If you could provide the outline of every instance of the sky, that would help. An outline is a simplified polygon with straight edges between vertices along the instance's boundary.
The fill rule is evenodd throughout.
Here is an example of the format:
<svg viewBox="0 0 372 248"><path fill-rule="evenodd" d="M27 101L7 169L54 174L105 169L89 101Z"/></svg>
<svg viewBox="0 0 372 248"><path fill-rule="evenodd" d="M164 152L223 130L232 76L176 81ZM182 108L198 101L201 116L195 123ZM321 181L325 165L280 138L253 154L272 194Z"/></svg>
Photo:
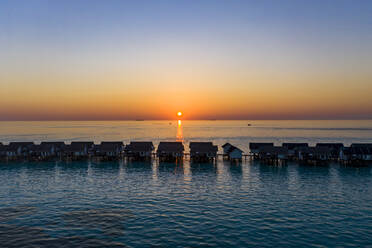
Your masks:
<svg viewBox="0 0 372 248"><path fill-rule="evenodd" d="M175 119L177 111L182 111L185 119L372 119L372 1L362 0L315 0L279 1L275 0L239 1L235 0L169 1L158 0L154 1L74 0L55 1L37 0L0 0L0 120L115 120L148 119Z"/></svg>

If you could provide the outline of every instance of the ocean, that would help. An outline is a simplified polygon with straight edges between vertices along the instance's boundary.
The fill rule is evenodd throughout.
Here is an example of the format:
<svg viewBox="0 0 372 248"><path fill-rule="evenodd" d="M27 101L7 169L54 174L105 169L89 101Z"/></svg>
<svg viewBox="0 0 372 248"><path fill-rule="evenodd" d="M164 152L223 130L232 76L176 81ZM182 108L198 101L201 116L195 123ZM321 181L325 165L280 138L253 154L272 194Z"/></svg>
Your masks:
<svg viewBox="0 0 372 248"><path fill-rule="evenodd" d="M211 141L220 146L227 142L231 143L242 148L245 152L249 152L249 142L273 142L278 145L284 142L306 142L313 145L318 142L341 142L347 145L360 142L372 142L372 120L336 120L328 121L321 120L317 121L180 121L105 121L37 122L0 122L0 142L5 143L12 141L33 141L37 143L44 141L64 141L68 143L72 141L93 141L97 143L104 141L123 141L127 144L131 141L153 141L155 146L161 141L171 141L182 140L186 145L191 141Z"/></svg>
<svg viewBox="0 0 372 248"><path fill-rule="evenodd" d="M319 166L301 165L291 162L285 165L275 166L256 161L245 160L239 165L220 160L215 164L194 164L185 159L184 164L161 163L156 160L150 162L14 162L0 163L0 247L372 247L372 167L353 167L335 163ZM169 121L13 122L0 122L0 142L6 143L13 141L93 141L97 143L101 141L153 141L155 146L161 141L183 141L186 147L190 141L211 141L220 146L227 141L249 153L249 142L266 141L279 145L283 142L306 142L312 144L319 142L341 142L345 144L372 142L372 121Z"/></svg>

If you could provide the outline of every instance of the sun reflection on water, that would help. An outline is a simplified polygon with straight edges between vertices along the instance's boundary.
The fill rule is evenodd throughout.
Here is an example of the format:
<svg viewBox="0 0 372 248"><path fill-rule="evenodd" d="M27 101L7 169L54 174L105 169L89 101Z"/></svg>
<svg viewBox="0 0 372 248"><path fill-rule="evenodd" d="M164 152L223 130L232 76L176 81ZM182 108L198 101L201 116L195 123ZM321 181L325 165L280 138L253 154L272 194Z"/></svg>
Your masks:
<svg viewBox="0 0 372 248"><path fill-rule="evenodd" d="M182 121L180 120L178 120L177 131L176 140L180 142L183 142L183 134Z"/></svg>

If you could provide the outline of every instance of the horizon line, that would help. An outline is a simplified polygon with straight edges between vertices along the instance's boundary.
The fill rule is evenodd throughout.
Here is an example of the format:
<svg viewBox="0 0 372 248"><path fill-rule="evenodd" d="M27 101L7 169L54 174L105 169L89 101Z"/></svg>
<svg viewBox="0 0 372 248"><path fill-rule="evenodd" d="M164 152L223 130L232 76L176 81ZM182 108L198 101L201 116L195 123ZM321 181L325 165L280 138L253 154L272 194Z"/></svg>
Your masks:
<svg viewBox="0 0 372 248"><path fill-rule="evenodd" d="M0 120L0 122L48 122L81 121L134 121L138 122L147 121L179 121L177 120L186 121L354 121L371 120L372 122L372 118L328 118L316 118L314 119L303 118L299 119L60 119L52 120L54 119L47 120L49 119L29 120L26 119L22 120Z"/></svg>

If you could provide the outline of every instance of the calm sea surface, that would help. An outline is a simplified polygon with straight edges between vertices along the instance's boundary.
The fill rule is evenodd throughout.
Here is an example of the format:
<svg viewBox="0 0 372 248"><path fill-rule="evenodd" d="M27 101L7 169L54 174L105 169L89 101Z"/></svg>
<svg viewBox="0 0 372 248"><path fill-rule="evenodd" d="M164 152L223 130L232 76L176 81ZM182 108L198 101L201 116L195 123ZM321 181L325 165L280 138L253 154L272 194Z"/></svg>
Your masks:
<svg viewBox="0 0 372 248"><path fill-rule="evenodd" d="M104 163L82 162L6 163L0 164L0 247L200 247L372 247L372 167L347 167L337 164L325 166L307 166L291 163L285 166L271 166L257 162L245 161L238 165L220 161L216 164L190 164L188 160L179 165L154 161L150 163L108 162ZM0 122L0 142L21 141L90 141L121 140L126 143L132 140L152 140L156 146L162 140L183 140L186 145L191 141L212 141L219 145L229 141L248 152L248 144L253 141L292 142L343 142L346 146L353 142L372 142L372 121L184 121L180 124L176 121L134 121L130 122Z"/></svg>

